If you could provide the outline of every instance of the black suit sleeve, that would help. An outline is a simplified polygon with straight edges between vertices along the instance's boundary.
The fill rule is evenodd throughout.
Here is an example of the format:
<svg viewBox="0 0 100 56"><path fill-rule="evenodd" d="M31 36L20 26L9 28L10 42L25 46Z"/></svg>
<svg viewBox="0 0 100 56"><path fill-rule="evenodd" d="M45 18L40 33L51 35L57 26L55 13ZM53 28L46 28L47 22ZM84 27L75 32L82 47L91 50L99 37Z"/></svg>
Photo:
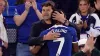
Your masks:
<svg viewBox="0 0 100 56"><path fill-rule="evenodd" d="M40 25L39 26L38 22L34 23L32 25L30 36L28 40L28 42L29 46L38 45L42 45L43 41L41 36L40 38L39 36L41 32Z"/></svg>
<svg viewBox="0 0 100 56"><path fill-rule="evenodd" d="M44 45L44 42L41 37L31 37L28 41L29 46L33 46L34 45L39 46L37 45L42 46Z"/></svg>

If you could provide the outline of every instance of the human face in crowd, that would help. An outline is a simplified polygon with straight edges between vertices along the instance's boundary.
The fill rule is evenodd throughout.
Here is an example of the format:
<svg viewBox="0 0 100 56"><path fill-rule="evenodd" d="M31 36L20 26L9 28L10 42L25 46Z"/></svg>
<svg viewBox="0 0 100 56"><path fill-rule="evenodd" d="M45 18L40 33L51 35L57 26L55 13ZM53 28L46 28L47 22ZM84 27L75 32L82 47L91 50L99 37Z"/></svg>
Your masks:
<svg viewBox="0 0 100 56"><path fill-rule="evenodd" d="M100 0L96 0L96 4L98 5L99 11L100 9Z"/></svg>
<svg viewBox="0 0 100 56"><path fill-rule="evenodd" d="M0 14L3 12L6 6L6 5L5 1L1 0L0 1Z"/></svg>
<svg viewBox="0 0 100 56"><path fill-rule="evenodd" d="M52 15L53 10L51 6L43 6L42 11L42 15L45 21L46 20L47 20L51 18L51 13Z"/></svg>
<svg viewBox="0 0 100 56"><path fill-rule="evenodd" d="M79 2L79 9L81 13L85 13L88 12L89 7L90 7L88 3L85 1L83 0Z"/></svg>

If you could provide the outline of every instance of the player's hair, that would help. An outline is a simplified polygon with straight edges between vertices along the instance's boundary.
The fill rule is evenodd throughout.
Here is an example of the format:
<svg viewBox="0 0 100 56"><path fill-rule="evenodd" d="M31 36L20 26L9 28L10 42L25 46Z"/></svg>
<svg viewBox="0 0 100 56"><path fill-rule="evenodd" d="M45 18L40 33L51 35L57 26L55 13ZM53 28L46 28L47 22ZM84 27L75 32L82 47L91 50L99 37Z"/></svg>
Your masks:
<svg viewBox="0 0 100 56"><path fill-rule="evenodd" d="M54 11L55 9L55 3L52 1L47 1L43 3L42 6L42 7L46 6L45 7L51 6Z"/></svg>
<svg viewBox="0 0 100 56"><path fill-rule="evenodd" d="M63 12L64 14L65 19L66 17L66 16L64 12L63 10L59 9L55 9L52 13L53 15L54 11L60 12L59 13L62 14L61 12ZM53 24L59 23L62 24L62 23L58 21L53 19L53 21L52 19ZM51 19L53 18L52 16Z"/></svg>

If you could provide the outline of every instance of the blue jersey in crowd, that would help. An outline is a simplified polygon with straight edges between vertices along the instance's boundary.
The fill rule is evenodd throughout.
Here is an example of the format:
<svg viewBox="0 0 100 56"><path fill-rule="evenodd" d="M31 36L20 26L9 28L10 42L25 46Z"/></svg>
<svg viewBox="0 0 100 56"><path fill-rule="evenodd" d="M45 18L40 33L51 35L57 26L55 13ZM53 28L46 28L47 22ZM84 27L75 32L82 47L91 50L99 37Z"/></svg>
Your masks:
<svg viewBox="0 0 100 56"><path fill-rule="evenodd" d="M36 13L32 7L31 6L28 14L25 20L18 28L18 42L27 43L30 33L30 31L32 24L33 23L39 20L39 19L36 14ZM21 15L25 10L25 4L20 4L22 5L18 5L15 10L15 15ZM37 3L37 6L39 10L42 10L41 4L39 3Z"/></svg>
<svg viewBox="0 0 100 56"><path fill-rule="evenodd" d="M53 29L53 32L56 32L61 34L60 37L55 40L48 41L47 45L48 43L49 52L49 56L71 56L72 44L72 42L76 42L77 40L76 30L75 29L71 27L67 27L62 25L55 25L50 28L44 31L40 34L40 37L44 36L46 34Z"/></svg>

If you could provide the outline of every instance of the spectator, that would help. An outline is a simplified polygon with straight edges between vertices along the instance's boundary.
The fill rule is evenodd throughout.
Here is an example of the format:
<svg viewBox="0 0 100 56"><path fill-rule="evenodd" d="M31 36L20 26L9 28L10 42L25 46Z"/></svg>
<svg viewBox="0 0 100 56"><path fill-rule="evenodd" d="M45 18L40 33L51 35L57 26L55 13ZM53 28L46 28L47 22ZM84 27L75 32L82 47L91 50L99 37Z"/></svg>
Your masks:
<svg viewBox="0 0 100 56"><path fill-rule="evenodd" d="M95 7L96 9L95 14L96 12L99 17L100 19L100 0L94 0ZM100 41L100 35L99 37L98 35L97 40L95 44L96 48L100 50L100 43L99 45Z"/></svg>
<svg viewBox="0 0 100 56"><path fill-rule="evenodd" d="M96 39L95 40L93 36L90 36L89 39L80 39L78 42L78 46L79 44L80 51L74 54L73 56L100 56L100 51L94 47L94 46Z"/></svg>
<svg viewBox="0 0 100 56"><path fill-rule="evenodd" d="M100 24L99 24L100 20L99 17L97 16L97 14L91 12L91 10L90 10L90 3L89 3L89 0L79 0L79 10L77 12L71 16L71 18L69 19L70 22L75 23L79 29L81 34L78 34L79 37L81 38L84 38L84 37L81 37L82 34L83 34L87 36L87 32L89 35L90 33L88 33L87 31L91 31L92 29L94 29L96 30L99 31L99 30L97 30L97 27L100 27ZM99 29L99 28L98 28ZM94 32L93 33L94 33Z"/></svg>
<svg viewBox="0 0 100 56"><path fill-rule="evenodd" d="M31 26L33 22L35 22L39 20L37 16L42 15L37 12L40 10L41 10L41 4L38 4L37 2L37 7L34 7L34 1L36 0L25 0L25 3L17 6L15 10L15 14L14 19L15 22L18 27L18 41L16 53L16 56L32 56L31 52L29 51L29 47L27 42L29 37L30 31ZM39 10L37 10L38 7ZM37 15L35 14L38 13ZM40 20L41 20L41 19L40 18Z"/></svg>
<svg viewBox="0 0 100 56"><path fill-rule="evenodd" d="M0 0L0 56L7 56L8 55L7 51L8 45L8 41L7 34L5 26L4 18L2 14L7 5L7 1L3 0ZM1 51L1 49L3 51L3 55ZM2 45L2 49L1 46L1 44ZM4 44L2 44L2 43L3 43Z"/></svg>
<svg viewBox="0 0 100 56"><path fill-rule="evenodd" d="M95 14L96 12L99 17L100 19L100 0L95 0L94 2L96 10L95 12Z"/></svg>

